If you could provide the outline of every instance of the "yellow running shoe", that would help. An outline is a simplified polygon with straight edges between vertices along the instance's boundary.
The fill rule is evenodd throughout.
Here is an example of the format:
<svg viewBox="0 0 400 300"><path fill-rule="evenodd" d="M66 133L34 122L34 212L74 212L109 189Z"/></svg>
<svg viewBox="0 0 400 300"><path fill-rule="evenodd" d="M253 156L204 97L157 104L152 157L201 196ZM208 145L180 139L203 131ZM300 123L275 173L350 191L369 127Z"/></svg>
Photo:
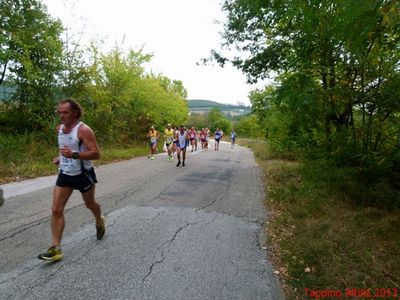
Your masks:
<svg viewBox="0 0 400 300"><path fill-rule="evenodd" d="M50 246L52 247L48 248L47 252L39 254L38 257L39 259L51 262L55 262L60 260L63 259L63 255L61 250L60 248L55 246Z"/></svg>

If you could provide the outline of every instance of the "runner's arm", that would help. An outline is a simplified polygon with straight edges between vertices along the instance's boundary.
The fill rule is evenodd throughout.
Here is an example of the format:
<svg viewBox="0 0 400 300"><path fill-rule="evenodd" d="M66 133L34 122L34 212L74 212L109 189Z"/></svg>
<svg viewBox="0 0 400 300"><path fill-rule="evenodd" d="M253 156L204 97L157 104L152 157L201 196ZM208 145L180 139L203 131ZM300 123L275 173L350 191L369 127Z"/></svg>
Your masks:
<svg viewBox="0 0 400 300"><path fill-rule="evenodd" d="M91 128L83 124L79 129L78 136L86 148L86 150L79 153L79 158L85 160L92 160L99 159L100 157L100 152L96 139L95 135Z"/></svg>

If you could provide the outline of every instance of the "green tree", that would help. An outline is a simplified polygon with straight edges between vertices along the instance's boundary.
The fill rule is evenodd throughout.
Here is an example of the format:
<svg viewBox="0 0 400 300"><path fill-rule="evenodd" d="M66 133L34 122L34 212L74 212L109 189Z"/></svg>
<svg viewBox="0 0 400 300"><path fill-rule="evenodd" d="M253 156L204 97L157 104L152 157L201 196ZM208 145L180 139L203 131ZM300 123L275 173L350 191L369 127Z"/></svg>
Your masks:
<svg viewBox="0 0 400 300"><path fill-rule="evenodd" d="M235 122L233 123L233 127L235 130L239 137L258 138L264 138L265 136L264 128L261 126L258 117L254 114L250 114L252 115L247 115L241 118Z"/></svg>
<svg viewBox="0 0 400 300"><path fill-rule="evenodd" d="M6 80L13 88L14 92L9 113L8 126L21 131L29 129L42 129L47 128L49 113L51 116L54 108L54 95L56 91L57 77L62 69L62 56L63 46L60 36L62 29L62 24L48 15L46 7L36 0L1 0L0 5L0 85Z"/></svg>
<svg viewBox="0 0 400 300"><path fill-rule="evenodd" d="M92 46L92 63L90 67L93 78L87 85L87 96L83 102L87 109L87 117L93 127L102 133L98 136L105 142L128 142L134 139L143 140L151 124L160 129L168 123L180 124L188 119L188 107L184 98L187 93L181 82L171 80L164 76L146 73L144 65L150 61L152 56L145 53L141 50L137 51L133 50L125 51L117 47L105 54L98 53L97 47Z"/></svg>
<svg viewBox="0 0 400 300"><path fill-rule="evenodd" d="M221 110L217 107L213 107L207 114L207 127L209 128L216 129L217 125L216 125L219 120L221 120L225 118Z"/></svg>
<svg viewBox="0 0 400 300"><path fill-rule="evenodd" d="M208 126L207 121L206 115L198 113L191 113L189 119L188 124L190 127L193 126L198 129L205 128Z"/></svg>
<svg viewBox="0 0 400 300"><path fill-rule="evenodd" d="M400 5L399 1L368 0L352 1L342 0L333 2L328 0L316 1L295 0L287 1L262 1L239 0L235 1L224 1L223 9L227 12L228 17L223 35L225 47L237 47L247 55L232 58L214 51L213 58L222 64L230 61L247 74L249 81L253 82L267 77L273 72L278 75L274 99L277 109L292 115L291 122L301 128L291 128L287 133L304 132L306 137L314 130L315 143L325 147L328 152L342 158L342 162L351 160L360 163L382 159L387 153L391 153L399 142L399 136L395 133L400 131L399 114L399 64L400 58L398 29L400 25ZM270 109L259 105L256 109ZM268 100L266 105L273 105Z"/></svg>

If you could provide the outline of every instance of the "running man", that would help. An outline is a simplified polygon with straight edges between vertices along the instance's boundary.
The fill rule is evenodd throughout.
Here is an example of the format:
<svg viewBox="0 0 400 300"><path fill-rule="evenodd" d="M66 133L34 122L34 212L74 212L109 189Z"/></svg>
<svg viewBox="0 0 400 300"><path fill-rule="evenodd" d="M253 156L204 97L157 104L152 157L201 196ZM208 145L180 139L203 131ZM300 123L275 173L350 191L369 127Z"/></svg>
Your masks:
<svg viewBox="0 0 400 300"><path fill-rule="evenodd" d="M191 128L188 133L189 134L189 138L191 147L191 152L195 151L194 150L196 137L196 131L194 127L191 127Z"/></svg>
<svg viewBox="0 0 400 300"><path fill-rule="evenodd" d="M147 139L148 137L150 140L149 146L150 148L150 154L147 156L153 160L155 159L155 155L157 154L157 145L160 135L157 130L156 131L154 126L151 126L150 130L147 135Z"/></svg>
<svg viewBox="0 0 400 300"><path fill-rule="evenodd" d="M231 139L231 148L232 150L235 145L235 141L237 136L235 131L234 130L233 128L230 135Z"/></svg>
<svg viewBox="0 0 400 300"><path fill-rule="evenodd" d="M89 126L79 121L83 114L83 110L79 104L73 99L62 99L58 105L58 114L61 120L61 124L57 128L59 151L59 156L53 159L53 163L59 165L59 173L54 190L53 199L51 220L52 242L51 247L44 253L38 255L39 259L47 261L57 261L63 258L61 247L62 236L65 225L64 212L65 206L71 195L74 190L79 190L85 203L87 208L91 210L96 220L96 225L97 239L101 240L105 233L105 218L101 213L101 208L95 199L95 183L97 183L96 175L93 166L92 160L99 159L100 153L96 138L94 133Z"/></svg>
<svg viewBox="0 0 400 300"><path fill-rule="evenodd" d="M178 138L177 140L178 133L179 131L177 127L174 127L174 136L172 149L173 153L174 156L177 151L178 143Z"/></svg>
<svg viewBox="0 0 400 300"><path fill-rule="evenodd" d="M172 129L171 124L167 124L167 128L165 130L164 134L165 142L167 150L168 156L168 161L171 161L173 158L173 151L174 143L173 145L175 131Z"/></svg>
<svg viewBox="0 0 400 300"><path fill-rule="evenodd" d="M176 142L177 150L177 154L178 162L176 166L179 167L181 163L181 151L182 153L182 166L185 166L186 150L189 143L189 136L183 125L181 125L178 132L177 132L176 136L177 144Z"/></svg>
<svg viewBox="0 0 400 300"><path fill-rule="evenodd" d="M214 150L217 151L219 150L219 144L221 139L223 135L222 131L218 128L217 129L215 132L215 146Z"/></svg>
<svg viewBox="0 0 400 300"><path fill-rule="evenodd" d="M200 139L201 147L202 150L205 150L206 136L206 132L204 128L202 128L199 135Z"/></svg>

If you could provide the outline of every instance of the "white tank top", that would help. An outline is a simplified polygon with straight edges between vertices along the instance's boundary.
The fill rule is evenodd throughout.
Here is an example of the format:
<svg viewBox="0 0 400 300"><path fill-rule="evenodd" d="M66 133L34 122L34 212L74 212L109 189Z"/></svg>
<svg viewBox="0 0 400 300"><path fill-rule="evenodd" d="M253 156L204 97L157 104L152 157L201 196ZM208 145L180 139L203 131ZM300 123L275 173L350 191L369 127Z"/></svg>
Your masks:
<svg viewBox="0 0 400 300"><path fill-rule="evenodd" d="M63 123L60 127L58 131L58 141L59 149L66 146L74 152L86 151L86 147L82 143L80 146L80 141L78 136L78 132L79 128L84 122L79 122L71 131L71 132L67 134L63 132L64 127ZM82 173L82 169L81 160L77 159L67 158L60 154L59 170L64 174L72 176L78 175ZM88 170L94 166L90 160L82 160L85 169Z"/></svg>
<svg viewBox="0 0 400 300"><path fill-rule="evenodd" d="M186 137L187 133L186 130L183 134L183 136L179 131L178 137L178 141L180 149L181 148L185 148L186 146Z"/></svg>

